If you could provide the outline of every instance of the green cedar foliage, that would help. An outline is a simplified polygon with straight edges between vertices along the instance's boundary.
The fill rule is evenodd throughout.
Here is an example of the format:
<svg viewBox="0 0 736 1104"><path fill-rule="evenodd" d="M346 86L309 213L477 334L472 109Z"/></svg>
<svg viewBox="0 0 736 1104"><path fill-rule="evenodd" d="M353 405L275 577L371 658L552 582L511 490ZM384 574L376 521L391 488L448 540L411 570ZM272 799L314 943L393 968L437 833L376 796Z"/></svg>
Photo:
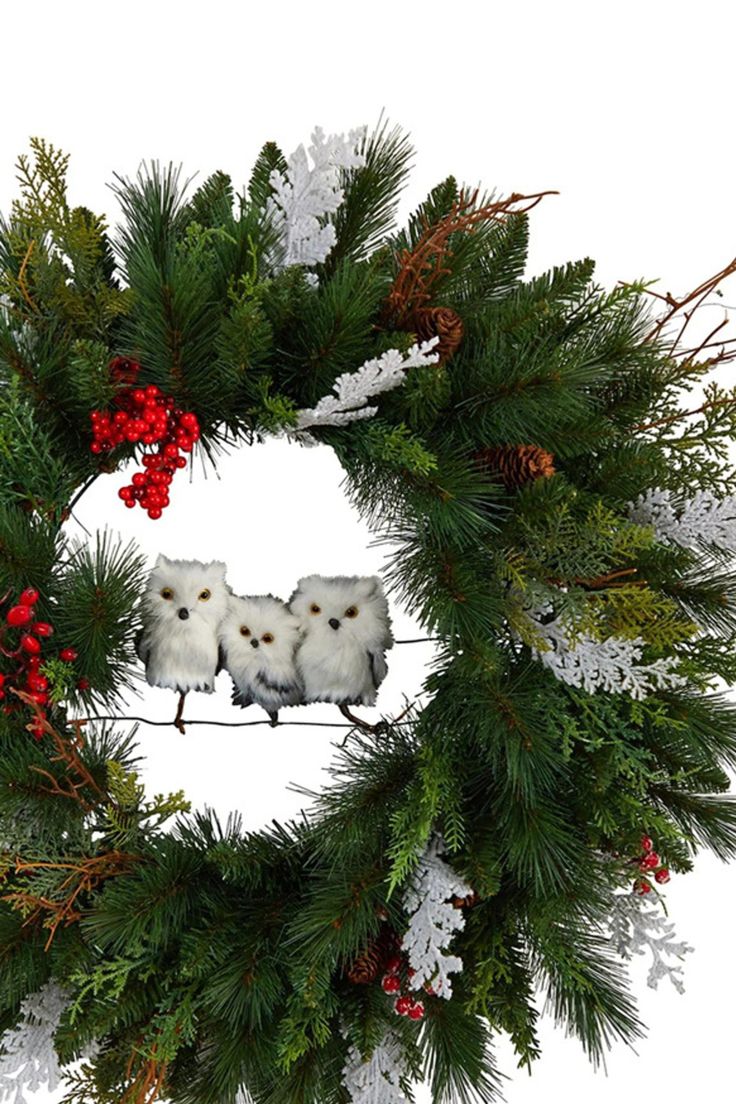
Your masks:
<svg viewBox="0 0 736 1104"><path fill-rule="evenodd" d="M350 1043L367 1056L390 1029L399 1032L408 1070L427 1076L435 1102L492 1101L500 1090L490 1045L496 1032L507 1032L524 1067L538 1057L536 987L540 981L556 1017L598 1062L612 1040L636 1041L642 1030L606 931L615 893L628 889L644 830L672 871L685 873L702 846L727 859L736 852L736 812L726 789L736 762L736 714L719 681L736 682L734 574L722 553L667 545L628 518L627 503L656 485L686 496L700 487L721 496L735 489L726 449L736 436L734 396L709 380L714 357L678 354L654 323L645 282L601 289L587 258L524 278L530 219L521 210L450 235L436 264L429 305L454 309L463 319L464 340L449 360L410 372L402 386L380 398L375 419L313 431L344 465L347 492L390 551L386 581L440 645L421 701L378 733L351 736L307 818L251 833L206 811L190 815L182 793L147 797L138 777L134 735L91 721L80 737L66 717L113 706L137 679L134 651L144 564L135 549L102 533L83 546L70 544L63 526L83 489L137 452L131 444L100 460L90 450L89 411L111 405L117 389L108 365L119 354L141 362L141 384L156 383L200 418L205 451L294 429L298 411L329 392L338 376L391 348L408 349L415 335L393 330L384 303L408 254L460 201L480 207L451 177L438 185L399 232L392 225L412 154L405 135L383 123L363 141L364 165L341 175L346 199L333 217L337 245L315 272L271 270L270 174L288 168L279 147L267 143L242 194L221 171L191 190L178 169L153 164L114 184L123 218L111 237L102 220L67 198L67 156L35 139L17 168L20 194L0 230L0 594L39 589L38 615L55 624L57 642L80 653L74 671L53 654L46 658L54 731L32 740L27 709L0 713L0 1030L16 1022L22 998L52 976L71 991L56 1045L67 1060L96 1040L100 1050L69 1079L69 1104L134 1101L147 1072L161 1074L166 1097L180 1104L230 1104L243 1083L259 1104L348 1104L341 1074ZM423 1026L396 1017L380 985L355 986L347 971L386 927L404 931L403 889L424 845L440 831L453 864L479 895L454 946L466 964L451 1001L428 999ZM640 639L648 659L673 658L686 683L641 700L566 686L533 657L540 644L526 611L550 601L575 634ZM554 455L554 475L515 488L474 461L478 449L534 445Z"/></svg>

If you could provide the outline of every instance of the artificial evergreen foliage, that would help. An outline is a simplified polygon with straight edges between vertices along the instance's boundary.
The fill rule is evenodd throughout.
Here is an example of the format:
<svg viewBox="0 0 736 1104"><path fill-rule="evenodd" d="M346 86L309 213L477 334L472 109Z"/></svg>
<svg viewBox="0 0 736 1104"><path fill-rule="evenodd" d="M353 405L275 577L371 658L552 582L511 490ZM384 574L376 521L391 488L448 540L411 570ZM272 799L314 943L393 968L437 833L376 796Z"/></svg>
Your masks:
<svg viewBox="0 0 736 1104"><path fill-rule="evenodd" d="M596 1062L616 1039L633 1043L643 1033L629 989L624 959L646 945L656 955L683 949L655 919L624 938L638 916L632 883L650 908L669 876L687 873L701 847L729 860L736 852L736 809L727 790L736 759L736 713L719 682L736 683L736 583L731 560L735 478L726 450L736 437L736 393L723 389L714 370L731 358L732 344L693 335L697 309L734 270L733 264L679 300L638 281L602 289L587 258L525 278L530 212L542 195L501 198L466 191L451 177L438 185L400 231L393 222L412 154L406 135L381 123L373 134L323 137L288 158L269 142L243 192L221 171L193 191L176 168L151 163L132 180L116 179L122 221L115 230L67 195L67 157L38 139L18 164L19 197L0 226L0 672L11 672L20 635L7 619L23 590L37 591L34 617L55 626L54 645L44 644L37 698L7 683L0 721L0 1029L17 1056L24 1014L45 986L66 996L53 1040L61 1064L86 1056L67 1080L67 1104L233 1104L246 1098L258 1104L399 1104L423 1075L437 1104L499 1098L492 1037L507 1032L524 1067L539 1056L537 991ZM144 567L136 548L99 533L79 547L64 530L76 500L97 479L118 490L112 471L142 451L135 441L94 453L90 412L115 408L123 381L111 368L118 356L140 365L137 387L152 385L199 421L202 451L214 464L222 447L253 446L273 432L334 449L345 471L348 495L391 550L384 581L438 643L424 698L374 732L352 732L309 816L254 832L189 807L184 794L146 795L137 775L136 733L87 715L110 712L139 676L134 651ZM385 964L418 941L416 916L442 919L434 953L454 975L444 993L422 992L423 1017L396 1016ZM421 899L422 873L441 838L449 899Z"/></svg>

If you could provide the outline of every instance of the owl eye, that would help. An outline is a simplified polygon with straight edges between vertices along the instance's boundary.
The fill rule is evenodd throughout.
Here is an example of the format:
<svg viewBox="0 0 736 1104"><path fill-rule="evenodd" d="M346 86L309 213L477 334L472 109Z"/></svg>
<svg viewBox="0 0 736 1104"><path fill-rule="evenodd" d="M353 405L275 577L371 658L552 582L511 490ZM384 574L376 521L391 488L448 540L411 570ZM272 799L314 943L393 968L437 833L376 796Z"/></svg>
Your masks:
<svg viewBox="0 0 736 1104"><path fill-rule="evenodd" d="M246 626L244 625L240 627L240 634L245 637L249 637L251 634L251 630Z"/></svg>
<svg viewBox="0 0 736 1104"><path fill-rule="evenodd" d="M346 609L344 616L350 619L355 619L358 615L358 608L355 606L351 606Z"/></svg>
<svg viewBox="0 0 736 1104"><path fill-rule="evenodd" d="M161 597L166 600L169 601L173 600L174 596L174 592L172 588L164 587L160 592Z"/></svg>
<svg viewBox="0 0 736 1104"><path fill-rule="evenodd" d="M263 635L261 639L263 643L268 644L273 643L274 639L274 635L268 632Z"/></svg>
<svg viewBox="0 0 736 1104"><path fill-rule="evenodd" d="M310 614L317 615L321 613L321 608L317 603L312 603L310 607Z"/></svg>
<svg viewBox="0 0 736 1104"><path fill-rule="evenodd" d="M200 593L198 597L200 601L208 601L211 596L211 591L205 587Z"/></svg>

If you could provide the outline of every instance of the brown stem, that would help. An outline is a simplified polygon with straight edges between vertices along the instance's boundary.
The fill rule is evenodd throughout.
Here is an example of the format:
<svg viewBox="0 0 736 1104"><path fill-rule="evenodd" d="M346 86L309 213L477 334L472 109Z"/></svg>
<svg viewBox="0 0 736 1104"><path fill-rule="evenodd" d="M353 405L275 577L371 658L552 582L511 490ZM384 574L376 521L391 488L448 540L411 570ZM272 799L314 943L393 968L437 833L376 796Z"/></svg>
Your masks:
<svg viewBox="0 0 736 1104"><path fill-rule="evenodd" d="M736 397L733 398L716 400L708 402L693 410L685 411L647 423L643 423L632 427L631 432L642 432L677 422L715 408L726 407L736 404Z"/></svg>

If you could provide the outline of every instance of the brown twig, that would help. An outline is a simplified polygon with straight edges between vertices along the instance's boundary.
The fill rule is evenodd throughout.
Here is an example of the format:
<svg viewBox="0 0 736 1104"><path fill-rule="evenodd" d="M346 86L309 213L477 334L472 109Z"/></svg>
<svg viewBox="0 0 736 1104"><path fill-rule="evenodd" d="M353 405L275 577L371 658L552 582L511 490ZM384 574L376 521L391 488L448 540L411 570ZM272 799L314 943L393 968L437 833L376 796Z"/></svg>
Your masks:
<svg viewBox="0 0 736 1104"><path fill-rule="evenodd" d="M631 428L631 432L642 432L680 421L715 408L732 406L736 404L736 397L731 398L716 400L705 403L693 410L681 411L675 414L653 421L646 423L642 423Z"/></svg>
<svg viewBox="0 0 736 1104"><path fill-rule="evenodd" d="M17 859L15 865L15 874L31 875L42 870L70 871L59 886L60 899L54 899L36 894L29 890L16 890L2 897L14 907L29 912L24 924L32 924L44 917L44 925L50 929L45 948L48 951L60 926L68 926L82 918L80 898L84 893L91 892L106 880L129 872L132 866L141 859L137 856L115 850L101 855L74 861L25 861Z"/></svg>
<svg viewBox="0 0 736 1104"><path fill-rule="evenodd" d="M666 303L669 309L658 319L652 329L647 335L645 340L654 340L658 338L667 324L680 312L684 312L683 323L671 347L671 353L675 352L687 328L698 309L709 295L713 293L724 280L736 273L736 257L714 275L703 281L683 297L679 299L666 292L665 296L646 288L646 293Z"/></svg>
<svg viewBox="0 0 736 1104"><path fill-rule="evenodd" d="M168 1061L159 1061L155 1056L156 1050L155 1043L151 1050L151 1057L144 1059L134 1077L135 1061L141 1057L134 1049L129 1060L126 1071L126 1076L131 1082L121 1099L121 1104L151 1104L159 1097L163 1087L168 1069Z"/></svg>
<svg viewBox="0 0 736 1104"><path fill-rule="evenodd" d="M475 208L478 191L469 194L462 193L446 216L434 224L428 224L412 250L406 249L399 254L399 270L386 300L384 314L389 323L400 328L408 324L413 313L429 301L432 287L448 270L444 262L450 252L449 239L453 234L473 232L478 224L501 219L506 215L526 213L538 204L546 196L558 193L550 191L527 195L515 193L506 198Z"/></svg>
<svg viewBox="0 0 736 1104"><path fill-rule="evenodd" d="M31 770L48 779L50 783L47 792L75 800L88 812L100 801L109 803L109 797L97 782L83 761L80 754L85 745L82 730L86 720L72 720L70 723L74 731L74 736L63 735L52 725L39 705L25 692L13 688L12 692L34 712L34 719L27 727L29 731L33 730L50 736L56 753L49 756L50 763L65 764L67 774L61 780L43 768L32 766ZM98 801L91 801L84 795L83 790L92 791Z"/></svg>

